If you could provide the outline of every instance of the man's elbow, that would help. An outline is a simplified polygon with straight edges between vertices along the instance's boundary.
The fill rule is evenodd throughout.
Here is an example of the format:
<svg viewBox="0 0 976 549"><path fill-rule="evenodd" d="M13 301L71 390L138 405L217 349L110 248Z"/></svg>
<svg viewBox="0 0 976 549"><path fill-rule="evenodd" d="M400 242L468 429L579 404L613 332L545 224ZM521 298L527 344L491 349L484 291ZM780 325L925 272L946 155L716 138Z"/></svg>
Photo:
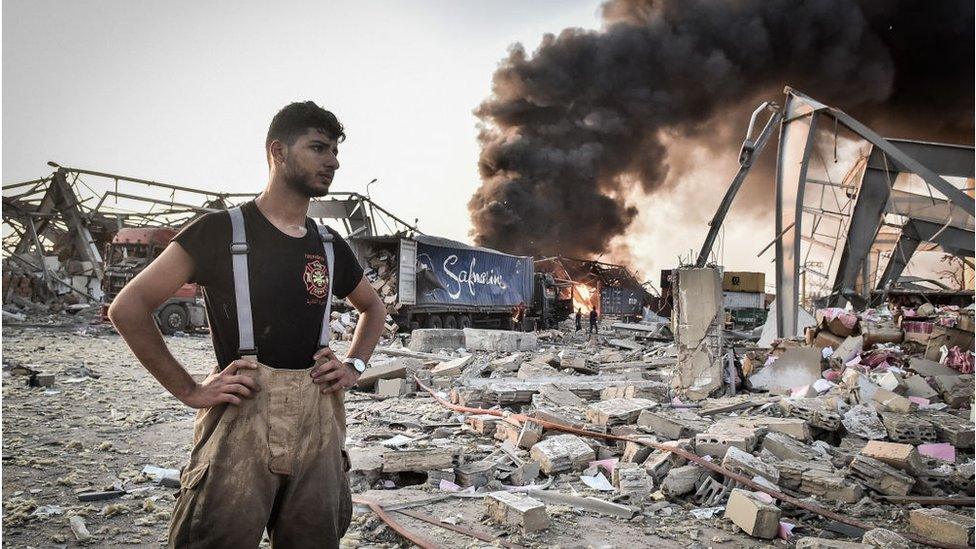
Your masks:
<svg viewBox="0 0 976 549"><path fill-rule="evenodd" d="M124 329L124 327L132 323L135 318L146 314L145 308L134 295L123 290L112 302L107 312L109 319L117 329Z"/></svg>

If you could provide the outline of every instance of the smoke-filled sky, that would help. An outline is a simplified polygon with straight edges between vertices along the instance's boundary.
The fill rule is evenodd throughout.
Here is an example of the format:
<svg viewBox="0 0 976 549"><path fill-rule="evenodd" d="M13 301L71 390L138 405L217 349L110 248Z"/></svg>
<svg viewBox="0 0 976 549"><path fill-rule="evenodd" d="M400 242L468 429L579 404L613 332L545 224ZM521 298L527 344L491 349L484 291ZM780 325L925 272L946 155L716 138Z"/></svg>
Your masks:
<svg viewBox="0 0 976 549"><path fill-rule="evenodd" d="M478 243L520 253L612 258L641 266L667 267L702 242L705 221L711 216L736 168L735 159L751 110L763 99L781 101L786 83L824 102L841 107L886 135L973 143L973 3L960 1L930 3L833 0L814 1L612 0L602 6L603 27L598 30L572 28L547 36L534 52L515 45L493 76L493 94L479 106L481 152L479 168L483 183L469 203ZM742 193L731 215L748 215L757 227L772 222L774 141ZM767 230L757 238L753 230L752 253L773 237ZM730 257L732 269L742 260L754 265L755 258ZM737 238L748 235L740 222Z"/></svg>

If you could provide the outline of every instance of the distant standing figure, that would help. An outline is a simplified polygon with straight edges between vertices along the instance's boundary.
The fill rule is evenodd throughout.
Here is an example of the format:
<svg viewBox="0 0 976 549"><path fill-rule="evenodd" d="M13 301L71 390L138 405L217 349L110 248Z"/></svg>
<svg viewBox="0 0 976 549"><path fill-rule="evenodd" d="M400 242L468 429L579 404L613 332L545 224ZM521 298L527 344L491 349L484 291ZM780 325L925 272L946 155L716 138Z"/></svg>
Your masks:
<svg viewBox="0 0 976 549"><path fill-rule="evenodd" d="M578 308L575 315L576 330L577 332L581 331L581 326L582 316L581 309Z"/></svg>
<svg viewBox="0 0 976 549"><path fill-rule="evenodd" d="M589 332L590 334L594 333L598 333L598 327L597 322L598 318L598 314L594 308L589 314Z"/></svg>
<svg viewBox="0 0 976 549"><path fill-rule="evenodd" d="M513 319L514 329L518 331L524 331L524 321L526 310L526 306L524 302L520 302L517 306L513 308L512 317Z"/></svg>

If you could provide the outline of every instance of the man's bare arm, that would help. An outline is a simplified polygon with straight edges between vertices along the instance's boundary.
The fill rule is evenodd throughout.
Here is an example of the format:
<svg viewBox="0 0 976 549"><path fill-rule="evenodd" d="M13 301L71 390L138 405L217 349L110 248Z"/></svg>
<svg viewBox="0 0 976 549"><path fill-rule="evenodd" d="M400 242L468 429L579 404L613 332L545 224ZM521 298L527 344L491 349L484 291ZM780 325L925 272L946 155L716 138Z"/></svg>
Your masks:
<svg viewBox="0 0 976 549"><path fill-rule="evenodd" d="M347 298L360 314L347 357L361 358L367 364L384 329L386 315L386 309L381 299L369 282L363 277L353 291ZM315 383L323 384L322 392L328 392L353 386L358 379L358 374L350 367L341 363L330 349L324 348L313 357L317 360L326 356L330 360L320 365L311 372Z"/></svg>
<svg viewBox="0 0 976 549"><path fill-rule="evenodd" d="M109 308L108 315L118 331L141 363L170 393L186 404L195 408L209 407L221 403L239 404L242 398L248 398L259 388L252 378L237 374L239 368L254 368L253 364L240 360L234 362L218 374L212 375L199 385L170 353L152 317L154 311L190 279L194 270L193 258L178 244L174 242L124 287Z"/></svg>

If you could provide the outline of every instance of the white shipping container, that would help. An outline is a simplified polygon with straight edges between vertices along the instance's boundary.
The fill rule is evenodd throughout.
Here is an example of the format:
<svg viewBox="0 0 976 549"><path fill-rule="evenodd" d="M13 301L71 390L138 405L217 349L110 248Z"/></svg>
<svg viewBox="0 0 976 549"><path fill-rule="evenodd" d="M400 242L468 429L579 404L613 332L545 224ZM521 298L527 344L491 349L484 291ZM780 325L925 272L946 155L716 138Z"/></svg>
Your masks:
<svg viewBox="0 0 976 549"><path fill-rule="evenodd" d="M726 310L749 309L755 309L764 308L764 293L738 292L733 292L725 291L723 297L724 307Z"/></svg>

